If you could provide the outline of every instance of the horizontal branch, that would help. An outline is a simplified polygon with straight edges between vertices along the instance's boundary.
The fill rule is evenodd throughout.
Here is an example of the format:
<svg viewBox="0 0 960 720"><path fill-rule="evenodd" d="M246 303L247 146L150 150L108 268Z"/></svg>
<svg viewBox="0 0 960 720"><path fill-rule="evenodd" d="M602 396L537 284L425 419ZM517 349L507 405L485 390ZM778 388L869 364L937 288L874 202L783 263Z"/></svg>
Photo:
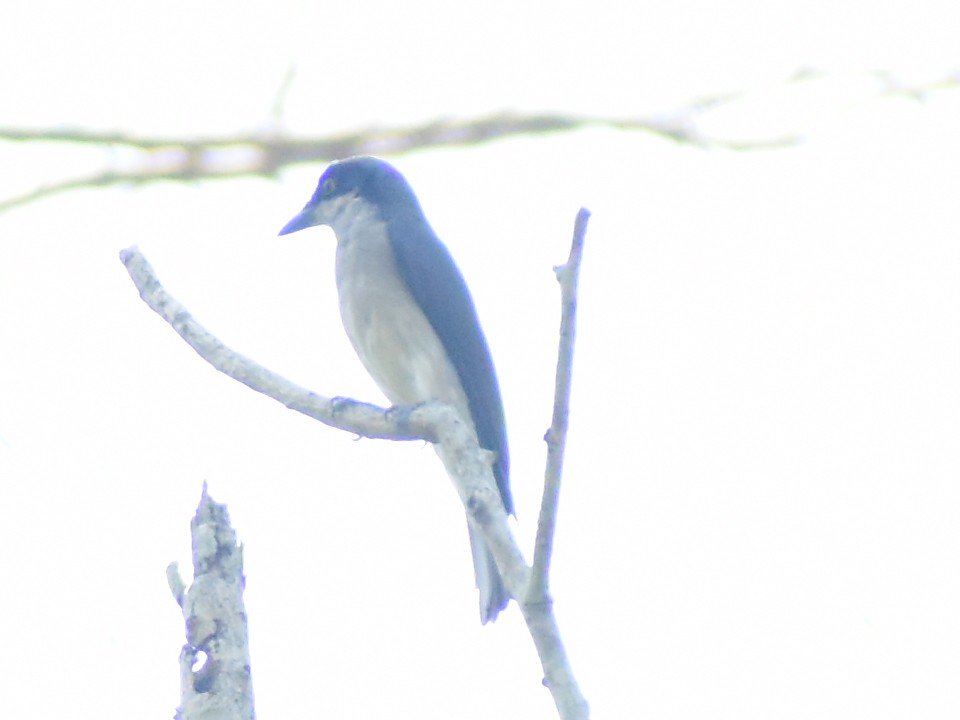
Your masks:
<svg viewBox="0 0 960 720"><path fill-rule="evenodd" d="M407 127L382 129L371 128L326 138L296 138L257 134L218 138L141 137L119 133L71 129L48 129L0 128L0 140L20 142L58 142L109 147L123 147L141 153L140 161L133 167L116 168L51 183L0 201L1 212L61 193L85 187L144 184L161 181L190 181L200 179L233 179L243 177L275 177L279 170L297 164L326 162L355 155L396 155L422 148L472 145L512 136L568 131L590 126L604 126L627 130L645 130L683 141L691 141L690 129L667 119L612 119L546 115L525 116L501 114L468 121L438 121Z"/></svg>
<svg viewBox="0 0 960 720"><path fill-rule="evenodd" d="M800 131L762 139L736 140L707 135L699 126L701 118L707 113L749 97L751 93L742 91L705 96L665 112L631 118L546 114L527 115L503 113L467 120L441 120L403 127L371 128L320 138L293 138L274 133L256 133L226 137L183 138L179 137L144 137L123 133L64 128L47 129L0 127L0 140L15 142L57 142L129 149L136 154L132 167L128 160L95 173L59 180L0 201L0 212L78 188L144 184L162 181L184 181L250 177L274 178L280 170L296 164L325 162L359 154L396 155L424 148L474 145L514 136L564 132L590 127L604 127L618 130L648 132L682 144L739 151L767 150L797 145L805 139ZM893 73L878 71L867 75L878 84L875 97L900 96L923 99L928 93L960 87L960 73L951 73L919 86L900 83ZM830 77L825 73L803 69L785 80L785 84L809 83Z"/></svg>

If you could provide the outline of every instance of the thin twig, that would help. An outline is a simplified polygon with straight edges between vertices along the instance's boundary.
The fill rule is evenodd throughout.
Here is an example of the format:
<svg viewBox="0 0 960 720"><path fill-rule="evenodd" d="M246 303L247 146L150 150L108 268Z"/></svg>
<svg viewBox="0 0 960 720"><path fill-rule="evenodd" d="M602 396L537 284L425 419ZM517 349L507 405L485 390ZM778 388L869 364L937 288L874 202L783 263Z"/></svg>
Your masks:
<svg viewBox="0 0 960 720"><path fill-rule="evenodd" d="M581 208L577 215L568 261L555 269L561 292L561 317L552 424L545 437L548 447L543 495L540 510L528 600L535 602L549 602L549 574L556 523L568 425L573 359L576 335L578 282L587 225L590 215L587 209Z"/></svg>

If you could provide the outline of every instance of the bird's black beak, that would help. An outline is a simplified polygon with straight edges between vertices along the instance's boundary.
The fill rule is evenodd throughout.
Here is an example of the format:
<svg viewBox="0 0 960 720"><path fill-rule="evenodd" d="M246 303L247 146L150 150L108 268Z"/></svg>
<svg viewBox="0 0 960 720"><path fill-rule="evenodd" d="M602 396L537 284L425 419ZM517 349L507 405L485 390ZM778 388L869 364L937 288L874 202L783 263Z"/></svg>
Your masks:
<svg viewBox="0 0 960 720"><path fill-rule="evenodd" d="M286 224L277 235L281 236L320 224L317 219L316 207L312 205L307 205L303 210Z"/></svg>

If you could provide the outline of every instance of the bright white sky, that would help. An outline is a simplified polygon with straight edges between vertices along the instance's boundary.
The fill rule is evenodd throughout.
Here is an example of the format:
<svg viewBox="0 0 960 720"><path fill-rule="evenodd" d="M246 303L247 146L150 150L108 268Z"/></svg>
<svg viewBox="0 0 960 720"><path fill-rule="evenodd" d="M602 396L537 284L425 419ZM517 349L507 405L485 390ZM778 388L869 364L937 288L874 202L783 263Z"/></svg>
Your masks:
<svg viewBox="0 0 960 720"><path fill-rule="evenodd" d="M583 274L572 427L553 582L558 616L576 672L597 718L956 718L960 712L960 383L959 90L880 100L869 70L888 69L910 84L957 72L960 5L951 1L871 3L623 3L312 3L275 0L269 3L19 3L0 28L0 124L191 136L257 131L309 134L509 111L636 115L667 111L702 95L746 89L752 98L702 120L701 129L727 139L762 139L800 128L810 139L794 149L746 154L695 149L644 134L594 130L391 158L408 177L471 284L498 367L508 413L519 536L529 556L539 498L559 311L551 267L565 258L574 215L581 204L593 210ZM318 229L278 240L275 232L307 201L322 166L286 171L282 178L75 192L0 215L0 668L10 718L169 718L177 702L181 617L165 586L165 564L189 558L188 526L204 481L229 509L245 547L255 690L260 717L552 718L552 704L515 605L493 626L479 626L462 509L433 452L421 445L356 440L286 410L211 370L140 302L116 254L138 243L169 289L231 346L319 392L384 402L352 353L339 324L332 275L333 239ZM0 144L2 197L125 158L69 147ZM831 80L784 90L780 81L806 66L828 71ZM281 119L271 118L273 100L290 66L297 70Z"/></svg>

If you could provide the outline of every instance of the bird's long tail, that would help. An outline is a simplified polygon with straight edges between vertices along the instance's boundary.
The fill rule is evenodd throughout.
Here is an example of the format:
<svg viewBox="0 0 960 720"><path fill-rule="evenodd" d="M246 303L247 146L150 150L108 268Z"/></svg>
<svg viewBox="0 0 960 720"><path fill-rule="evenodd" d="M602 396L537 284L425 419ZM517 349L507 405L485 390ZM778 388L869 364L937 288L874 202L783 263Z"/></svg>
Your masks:
<svg viewBox="0 0 960 720"><path fill-rule="evenodd" d="M475 571L476 585L479 591L479 603L481 622L484 624L495 619L500 611L505 608L510 598L492 554L489 549L480 532L468 522L469 536Z"/></svg>

